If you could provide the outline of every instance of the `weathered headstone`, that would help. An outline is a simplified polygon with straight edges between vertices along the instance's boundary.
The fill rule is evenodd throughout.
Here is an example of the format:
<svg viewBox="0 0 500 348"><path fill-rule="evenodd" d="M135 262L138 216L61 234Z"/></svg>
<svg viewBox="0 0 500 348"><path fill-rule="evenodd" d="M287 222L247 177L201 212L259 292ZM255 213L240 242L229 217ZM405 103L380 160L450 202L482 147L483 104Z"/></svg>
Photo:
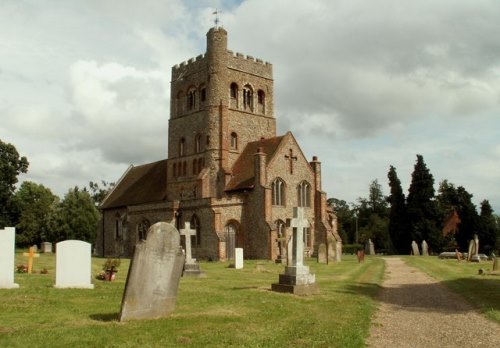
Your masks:
<svg viewBox="0 0 500 348"><path fill-rule="evenodd" d="M414 241L412 241L411 245L412 251L412 255L416 256L420 256L419 247L418 249L418 244Z"/></svg>
<svg viewBox="0 0 500 348"><path fill-rule="evenodd" d="M198 277L202 275L199 264L195 258L192 258L191 240L191 236L196 236L196 229L191 229L189 221L185 223L185 228L180 230L180 235L185 237L185 244L186 248L185 253L184 276L191 276Z"/></svg>
<svg viewBox="0 0 500 348"><path fill-rule="evenodd" d="M141 240L136 246L128 274L120 312L120 321L125 321L137 319L151 319L168 316L174 311L178 287L182 273L185 257L180 244L180 235L173 225L162 221L151 226L148 231L146 240Z"/></svg>
<svg viewBox="0 0 500 348"><path fill-rule="evenodd" d="M365 254L364 250L359 249L358 251L357 249L356 256L357 254L358 263L360 263L364 262L364 258Z"/></svg>
<svg viewBox="0 0 500 348"><path fill-rule="evenodd" d="M473 252L471 257L471 261L474 262L480 262L481 260L480 256L479 255L479 239L477 234L475 234L474 237L474 244Z"/></svg>
<svg viewBox="0 0 500 348"><path fill-rule="evenodd" d="M309 222L303 217L303 208L299 207L293 207L293 219L288 219L286 224L293 229L293 235L288 246L288 250L289 262L284 273L279 275L279 283L272 284L272 290L279 292L286 292L298 295L308 295L317 293L319 290L315 281L315 275L308 272L310 267L303 265L304 251L304 229L309 227Z"/></svg>
<svg viewBox="0 0 500 348"><path fill-rule="evenodd" d="M33 265L33 258L36 258L40 256L40 254L36 253L36 250L34 246L33 246L29 248L29 252L27 253L23 253L23 256L28 257L28 272L26 273L30 274L32 273Z"/></svg>
<svg viewBox="0 0 500 348"><path fill-rule="evenodd" d="M42 242L41 247L41 252L46 253L52 253L52 243L48 242Z"/></svg>
<svg viewBox="0 0 500 348"><path fill-rule="evenodd" d="M369 238L365 245L365 254L370 255L375 255L374 243L372 242L370 238Z"/></svg>
<svg viewBox="0 0 500 348"><path fill-rule="evenodd" d="M426 241L424 239L421 244L422 256L429 256L428 247L428 245Z"/></svg>
<svg viewBox="0 0 500 348"><path fill-rule="evenodd" d="M243 248L235 248L235 269L243 269L244 265L244 261Z"/></svg>
<svg viewBox="0 0 500 348"><path fill-rule="evenodd" d="M95 287L91 282L91 244L83 241L75 240L66 240L56 244L56 279L55 288L81 288L92 289Z"/></svg>
<svg viewBox="0 0 500 348"><path fill-rule="evenodd" d="M7 227L4 229L0 229L0 289L6 289L19 288L18 284L14 282L14 275L15 253L15 227Z"/></svg>
<svg viewBox="0 0 500 348"><path fill-rule="evenodd" d="M493 259L493 263L492 270L494 272L498 271L498 259L495 255L495 254L492 255Z"/></svg>
<svg viewBox="0 0 500 348"><path fill-rule="evenodd" d="M328 263L327 256L327 249L326 244L322 243L318 245L317 261L318 263L322 263L324 264Z"/></svg>

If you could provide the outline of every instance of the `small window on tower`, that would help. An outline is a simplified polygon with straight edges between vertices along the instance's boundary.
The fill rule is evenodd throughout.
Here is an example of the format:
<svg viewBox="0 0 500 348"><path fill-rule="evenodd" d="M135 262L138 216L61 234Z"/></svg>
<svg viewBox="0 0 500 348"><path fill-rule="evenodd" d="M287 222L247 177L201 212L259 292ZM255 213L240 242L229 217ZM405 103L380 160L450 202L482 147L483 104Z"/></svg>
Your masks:
<svg viewBox="0 0 500 348"><path fill-rule="evenodd" d="M195 140L195 153L197 153L201 152L201 134L197 134L199 135L196 135Z"/></svg>
<svg viewBox="0 0 500 348"><path fill-rule="evenodd" d="M236 99L238 96L238 86L237 84L233 82L230 87L231 93L231 98L232 98Z"/></svg>
<svg viewBox="0 0 500 348"><path fill-rule="evenodd" d="M179 156L184 156L185 154L185 138L181 138L179 142Z"/></svg>
<svg viewBox="0 0 500 348"><path fill-rule="evenodd" d="M202 102L205 102L206 100L206 89L204 88L202 88L200 94L200 98Z"/></svg>
<svg viewBox="0 0 500 348"><path fill-rule="evenodd" d="M265 101L265 94L263 90L259 90L258 93L258 103L262 105L264 105Z"/></svg>
<svg viewBox="0 0 500 348"><path fill-rule="evenodd" d="M231 135L230 144L232 149L237 149L238 147L238 137L236 133L234 132L232 132Z"/></svg>

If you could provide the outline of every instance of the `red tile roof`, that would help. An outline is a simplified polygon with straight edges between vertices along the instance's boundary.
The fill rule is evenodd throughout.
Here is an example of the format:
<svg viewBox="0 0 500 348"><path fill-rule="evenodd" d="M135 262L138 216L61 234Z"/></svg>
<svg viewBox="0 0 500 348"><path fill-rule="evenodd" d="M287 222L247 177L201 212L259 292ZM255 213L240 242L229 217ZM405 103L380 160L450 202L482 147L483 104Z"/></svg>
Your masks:
<svg viewBox="0 0 500 348"><path fill-rule="evenodd" d="M271 160L279 145L284 136L277 137L269 138L253 142L248 143L234 164L232 170L232 178L226 186L225 191L231 191L254 188L254 178L255 174L254 169L254 155L258 152L258 148L262 148L262 152L266 153L266 165Z"/></svg>
<svg viewBox="0 0 500 348"><path fill-rule="evenodd" d="M160 202L166 199L166 188L167 182L166 178L167 172L167 159L138 166L132 166L126 173L123 178L119 181L110 194L104 201L101 208L106 209L138 204L142 204Z"/></svg>

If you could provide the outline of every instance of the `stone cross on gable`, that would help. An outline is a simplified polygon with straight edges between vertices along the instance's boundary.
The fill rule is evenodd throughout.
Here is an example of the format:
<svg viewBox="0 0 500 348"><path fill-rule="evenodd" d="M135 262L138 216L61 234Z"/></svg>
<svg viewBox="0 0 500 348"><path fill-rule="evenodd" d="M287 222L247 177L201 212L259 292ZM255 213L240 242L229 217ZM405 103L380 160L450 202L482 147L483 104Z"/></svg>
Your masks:
<svg viewBox="0 0 500 348"><path fill-rule="evenodd" d="M297 156L294 156L293 153L293 149L289 149L289 155L284 155L285 159L289 160L290 175L291 174L293 174L293 161L297 161Z"/></svg>
<svg viewBox="0 0 500 348"><path fill-rule="evenodd" d="M303 266L304 246L304 229L309 227L310 225L308 221L304 216L304 209L301 207L293 207L293 218L287 220L288 226L293 228L293 236L292 241L293 245L292 250L292 266Z"/></svg>
<svg viewBox="0 0 500 348"><path fill-rule="evenodd" d="M192 258L191 243L191 236L195 236L196 235L196 231L195 229L191 229L190 222L185 222L185 228L180 230L180 234L184 236L185 237L186 255L186 263L192 263L196 261L197 260Z"/></svg>

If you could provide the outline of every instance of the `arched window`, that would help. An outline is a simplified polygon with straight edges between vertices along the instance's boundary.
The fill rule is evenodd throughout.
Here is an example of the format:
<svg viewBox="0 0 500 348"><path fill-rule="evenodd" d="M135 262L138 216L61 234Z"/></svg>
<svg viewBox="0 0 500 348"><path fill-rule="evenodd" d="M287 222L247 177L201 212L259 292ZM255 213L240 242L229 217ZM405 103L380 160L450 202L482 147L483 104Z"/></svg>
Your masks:
<svg viewBox="0 0 500 348"><path fill-rule="evenodd" d="M185 154L185 145L186 141L184 137L182 137L179 141L179 156L184 156Z"/></svg>
<svg viewBox="0 0 500 348"><path fill-rule="evenodd" d="M198 165L197 159L193 159L192 166L192 175L194 175L198 174L198 168L197 163Z"/></svg>
<svg viewBox="0 0 500 348"><path fill-rule="evenodd" d="M138 224L137 228L138 236L138 240L146 240L147 236L147 233L150 226L150 223L148 219L144 218L143 218L140 224Z"/></svg>
<svg viewBox="0 0 500 348"><path fill-rule="evenodd" d="M185 176L187 175L187 162L185 161L183 162L182 171L182 175Z"/></svg>
<svg viewBox="0 0 500 348"><path fill-rule="evenodd" d="M235 224L231 222L227 224L226 225L224 229L224 234L226 245L226 255L227 259L234 259L234 250L236 246L236 240L237 228L236 224Z"/></svg>
<svg viewBox="0 0 500 348"><path fill-rule="evenodd" d="M174 162L172 172L172 176L175 177L177 176L177 164L175 163Z"/></svg>
<svg viewBox="0 0 500 348"><path fill-rule="evenodd" d="M203 158L198 158L198 172L199 174L202 170L204 166L204 162Z"/></svg>
<svg viewBox="0 0 500 348"><path fill-rule="evenodd" d="M298 193L298 206L301 207L310 207L311 205L311 187L309 183L305 181L303 181L298 185L297 189Z"/></svg>
<svg viewBox="0 0 500 348"><path fill-rule="evenodd" d="M236 99L238 98L238 86L237 84L233 82L230 87L230 94L231 98Z"/></svg>
<svg viewBox="0 0 500 348"><path fill-rule="evenodd" d="M194 150L196 154L197 153L201 152L201 134L197 134L195 138L195 146Z"/></svg>
<svg viewBox="0 0 500 348"><path fill-rule="evenodd" d="M273 181L271 185L272 191L272 205L283 206L285 205L285 185L284 181L279 178L278 178Z"/></svg>
<svg viewBox="0 0 500 348"><path fill-rule="evenodd" d="M200 98L201 102L205 102L206 100L206 88L204 87L202 87L200 91Z"/></svg>
<svg viewBox="0 0 500 348"><path fill-rule="evenodd" d="M187 108L188 110L192 110L195 108L196 102L196 90L194 89L192 89L188 91L187 96Z"/></svg>
<svg viewBox="0 0 500 348"><path fill-rule="evenodd" d="M232 132L231 135L230 143L231 149L235 149L235 151L238 147L238 135L234 132Z"/></svg>
<svg viewBox="0 0 500 348"><path fill-rule="evenodd" d="M265 103L265 94L263 90L258 90L258 103L262 105L266 104Z"/></svg>
<svg viewBox="0 0 500 348"><path fill-rule="evenodd" d="M244 109L248 109L252 111L253 109L253 91L251 86L246 84L243 90L243 105Z"/></svg>
<svg viewBox="0 0 500 348"><path fill-rule="evenodd" d="M200 246L201 244L201 229L199 219L196 214L193 214L193 215L190 222L190 227L195 230L196 230L196 234L195 236L191 236L191 241L193 246Z"/></svg>

